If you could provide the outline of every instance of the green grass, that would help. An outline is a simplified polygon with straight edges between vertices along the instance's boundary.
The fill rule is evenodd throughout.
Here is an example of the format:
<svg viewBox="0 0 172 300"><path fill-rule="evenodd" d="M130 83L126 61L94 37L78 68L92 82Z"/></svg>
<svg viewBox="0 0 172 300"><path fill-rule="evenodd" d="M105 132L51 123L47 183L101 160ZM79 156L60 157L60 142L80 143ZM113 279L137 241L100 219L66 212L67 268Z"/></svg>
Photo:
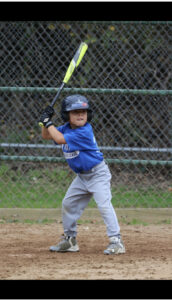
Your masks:
<svg viewBox="0 0 172 300"><path fill-rule="evenodd" d="M14 207L27 208L56 208L61 207L61 203L73 176L67 169L60 168L53 168L35 169L24 170L21 168L12 169L10 165L3 163L0 167L0 208L10 208ZM116 207L122 207L126 208L133 207L150 207L154 208L161 207L172 207L171 193L167 190L154 187L149 187L123 186L114 187L112 185L112 204ZM87 207L97 207L95 201L92 199Z"/></svg>
<svg viewBox="0 0 172 300"><path fill-rule="evenodd" d="M112 194L113 198L112 202L117 206L115 207L150 207L154 208L163 207L172 207L172 201L171 194L168 190L155 187L141 187L131 186L133 187L127 186L119 186L116 188L112 188Z"/></svg>
<svg viewBox="0 0 172 300"><path fill-rule="evenodd" d="M125 224L130 225L140 225L147 226L148 224L148 223L138 219L133 218L135 219L132 219L132 220L125 223L123 220L124 225Z"/></svg>

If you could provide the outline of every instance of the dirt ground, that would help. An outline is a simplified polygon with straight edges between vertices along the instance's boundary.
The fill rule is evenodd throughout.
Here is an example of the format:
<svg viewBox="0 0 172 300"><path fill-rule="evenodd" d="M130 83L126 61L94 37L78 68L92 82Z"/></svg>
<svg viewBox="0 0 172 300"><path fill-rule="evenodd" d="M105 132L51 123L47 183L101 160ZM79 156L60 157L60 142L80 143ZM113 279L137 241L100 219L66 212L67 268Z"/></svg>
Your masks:
<svg viewBox="0 0 172 300"><path fill-rule="evenodd" d="M19 222L7 222L1 214L0 234L1 238L0 256L1 260L0 265L0 279L35 279L40 280L45 279L49 280L54 279L64 280L69 279L146 279L172 279L172 224L169 220L167 225L159 222L152 224L138 224L134 225L123 223L120 218L121 231L126 250L126 254L105 256L102 252L108 244L108 239L106 235L106 228L99 215L92 217L89 221L87 217L83 218L81 224L78 224L78 235L77 239L80 248L80 252L74 253L53 253L49 251L49 246L56 244L63 231L60 217L55 221L51 223L34 223L30 224Z"/></svg>

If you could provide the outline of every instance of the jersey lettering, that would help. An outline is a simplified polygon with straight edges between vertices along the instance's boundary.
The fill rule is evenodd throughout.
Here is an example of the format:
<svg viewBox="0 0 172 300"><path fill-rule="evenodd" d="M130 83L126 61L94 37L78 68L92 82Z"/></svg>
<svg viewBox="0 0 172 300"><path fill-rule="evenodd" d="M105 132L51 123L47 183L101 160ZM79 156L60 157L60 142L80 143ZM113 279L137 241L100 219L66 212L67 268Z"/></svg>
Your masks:
<svg viewBox="0 0 172 300"><path fill-rule="evenodd" d="M67 144L63 144L62 147L62 149L65 159L72 159L78 156L80 152L81 151L75 151L71 152L69 146Z"/></svg>
<svg viewBox="0 0 172 300"><path fill-rule="evenodd" d="M72 152L63 152L64 154L65 159L72 159L78 156L80 152L81 151L76 151Z"/></svg>

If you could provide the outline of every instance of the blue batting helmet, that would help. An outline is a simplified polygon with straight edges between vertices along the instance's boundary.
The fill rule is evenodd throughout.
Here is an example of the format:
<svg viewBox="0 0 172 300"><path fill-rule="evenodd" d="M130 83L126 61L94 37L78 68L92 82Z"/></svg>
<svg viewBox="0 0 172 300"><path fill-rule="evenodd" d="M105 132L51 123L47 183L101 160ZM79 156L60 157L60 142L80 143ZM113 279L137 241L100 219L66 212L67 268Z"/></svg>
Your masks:
<svg viewBox="0 0 172 300"><path fill-rule="evenodd" d="M62 102L61 109L61 116L64 121L68 121L69 119L69 113L67 112L74 110L82 109L86 109L88 112L88 121L91 121L92 117L92 112L89 101L88 100L86 97L78 94L74 95L67 96Z"/></svg>

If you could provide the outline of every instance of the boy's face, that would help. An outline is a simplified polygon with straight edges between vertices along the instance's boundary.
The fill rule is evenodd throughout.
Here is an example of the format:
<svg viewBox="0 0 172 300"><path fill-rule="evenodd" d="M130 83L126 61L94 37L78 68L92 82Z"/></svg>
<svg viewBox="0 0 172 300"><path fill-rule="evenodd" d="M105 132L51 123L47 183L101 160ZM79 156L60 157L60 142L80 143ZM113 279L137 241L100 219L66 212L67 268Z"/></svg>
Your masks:
<svg viewBox="0 0 172 300"><path fill-rule="evenodd" d="M86 124L87 120L87 110L80 109L78 110L73 110L69 112L69 121L72 129L74 129L78 127L84 126Z"/></svg>

